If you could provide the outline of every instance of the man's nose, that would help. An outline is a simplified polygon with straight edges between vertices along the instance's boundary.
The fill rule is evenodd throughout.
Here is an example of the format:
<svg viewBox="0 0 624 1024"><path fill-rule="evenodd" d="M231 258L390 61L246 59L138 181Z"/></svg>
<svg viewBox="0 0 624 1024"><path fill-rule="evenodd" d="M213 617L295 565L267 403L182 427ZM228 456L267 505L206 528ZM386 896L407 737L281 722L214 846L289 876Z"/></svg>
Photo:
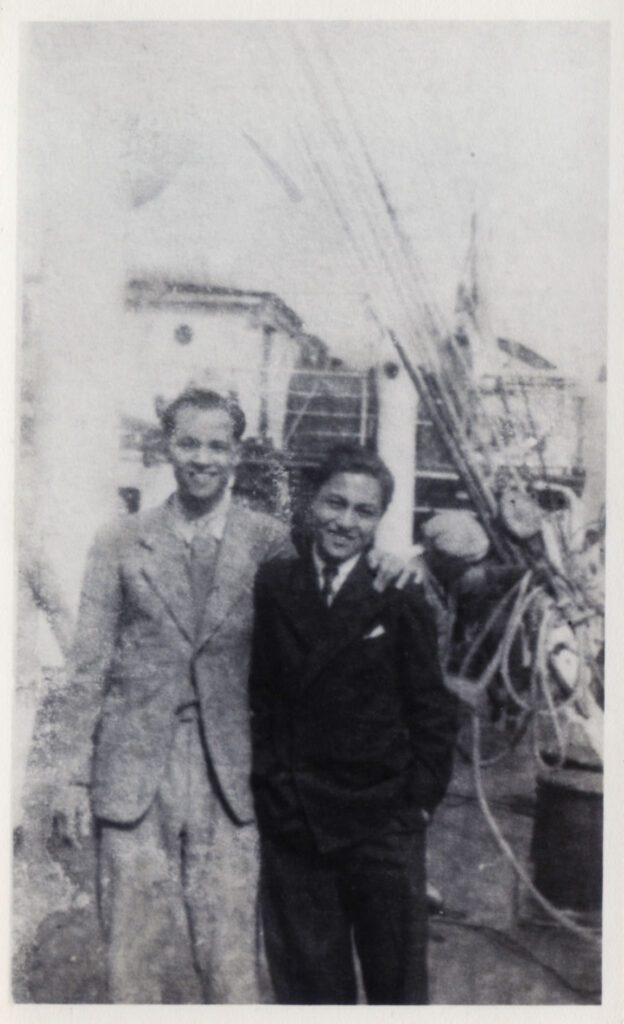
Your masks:
<svg viewBox="0 0 624 1024"><path fill-rule="evenodd" d="M193 462L194 462L200 465L206 465L213 461L213 452L208 446L199 446L193 454Z"/></svg>
<svg viewBox="0 0 624 1024"><path fill-rule="evenodd" d="M353 509L346 508L341 510L338 515L338 523L340 527L346 530L353 529L357 524L357 517Z"/></svg>

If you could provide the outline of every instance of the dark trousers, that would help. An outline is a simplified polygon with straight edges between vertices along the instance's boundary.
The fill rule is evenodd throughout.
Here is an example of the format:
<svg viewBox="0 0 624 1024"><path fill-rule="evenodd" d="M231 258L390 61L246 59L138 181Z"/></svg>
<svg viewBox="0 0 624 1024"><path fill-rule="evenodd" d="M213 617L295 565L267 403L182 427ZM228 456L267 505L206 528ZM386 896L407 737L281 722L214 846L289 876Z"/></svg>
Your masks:
<svg viewBox="0 0 624 1024"><path fill-rule="evenodd" d="M427 1004L427 926L425 872L425 826L405 827L397 826L357 844L329 854L298 851L277 838L262 840L261 899L267 956L278 1003L291 1004L354 1004L358 996L352 946L357 950L368 1004L417 1005Z"/></svg>

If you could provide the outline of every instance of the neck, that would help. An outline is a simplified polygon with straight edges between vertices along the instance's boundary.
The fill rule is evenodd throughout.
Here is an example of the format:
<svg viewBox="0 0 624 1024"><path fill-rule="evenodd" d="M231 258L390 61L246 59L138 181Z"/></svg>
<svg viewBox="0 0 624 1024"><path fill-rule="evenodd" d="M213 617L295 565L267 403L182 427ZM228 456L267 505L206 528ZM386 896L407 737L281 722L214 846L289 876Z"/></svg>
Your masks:
<svg viewBox="0 0 624 1024"><path fill-rule="evenodd" d="M191 520L199 518L210 513L216 509L225 497L225 491L208 499L201 499L185 494L178 490L177 495L179 506L185 518Z"/></svg>
<svg viewBox="0 0 624 1024"><path fill-rule="evenodd" d="M349 556L349 557L341 560L334 558L327 554L314 542L313 547L314 553L320 561L328 565L334 566L338 568L345 563L360 557L362 553L361 551Z"/></svg>

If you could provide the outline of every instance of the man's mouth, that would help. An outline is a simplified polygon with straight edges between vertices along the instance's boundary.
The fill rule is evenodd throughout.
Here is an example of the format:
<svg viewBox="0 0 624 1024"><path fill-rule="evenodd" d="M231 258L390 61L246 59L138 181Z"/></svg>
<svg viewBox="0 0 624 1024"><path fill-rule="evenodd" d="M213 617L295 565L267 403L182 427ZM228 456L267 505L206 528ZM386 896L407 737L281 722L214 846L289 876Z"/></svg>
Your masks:
<svg viewBox="0 0 624 1024"><path fill-rule="evenodd" d="M187 471L189 476L193 478L206 479L217 477L218 475L217 471L209 469L202 470L198 469L193 469L191 468Z"/></svg>
<svg viewBox="0 0 624 1024"><path fill-rule="evenodd" d="M332 530L327 530L326 532L329 537L334 544L350 544L354 542L355 538L341 533L336 532Z"/></svg>

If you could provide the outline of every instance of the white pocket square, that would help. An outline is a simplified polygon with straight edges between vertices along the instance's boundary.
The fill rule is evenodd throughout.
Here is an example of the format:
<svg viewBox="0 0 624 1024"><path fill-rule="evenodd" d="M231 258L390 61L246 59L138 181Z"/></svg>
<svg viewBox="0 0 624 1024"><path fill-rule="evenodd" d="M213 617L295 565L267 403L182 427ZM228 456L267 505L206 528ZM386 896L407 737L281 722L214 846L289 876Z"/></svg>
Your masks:
<svg viewBox="0 0 624 1024"><path fill-rule="evenodd" d="M383 625L377 625L368 633L364 635L363 640L373 639L379 637L385 634L386 631Z"/></svg>

